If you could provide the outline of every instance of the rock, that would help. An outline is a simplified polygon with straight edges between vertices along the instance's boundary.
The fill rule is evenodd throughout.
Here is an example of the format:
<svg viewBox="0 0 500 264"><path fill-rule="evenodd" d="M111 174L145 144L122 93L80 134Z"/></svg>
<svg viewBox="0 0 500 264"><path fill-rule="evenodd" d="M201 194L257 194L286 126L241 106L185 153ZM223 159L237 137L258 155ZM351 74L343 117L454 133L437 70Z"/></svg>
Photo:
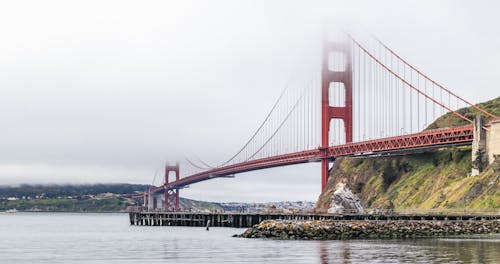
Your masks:
<svg viewBox="0 0 500 264"><path fill-rule="evenodd" d="M335 190L332 197L332 201L329 210L328 208L328 213L341 214L345 213L347 211L351 213L364 214L365 212L360 200L345 183L339 182L336 186Z"/></svg>
<svg viewBox="0 0 500 264"><path fill-rule="evenodd" d="M255 238L292 239L315 240L336 239L409 238L440 237L455 235L490 233L500 233L500 222L495 220L469 221L399 221L395 220L381 221L301 221L279 220L267 220L247 230L238 237Z"/></svg>

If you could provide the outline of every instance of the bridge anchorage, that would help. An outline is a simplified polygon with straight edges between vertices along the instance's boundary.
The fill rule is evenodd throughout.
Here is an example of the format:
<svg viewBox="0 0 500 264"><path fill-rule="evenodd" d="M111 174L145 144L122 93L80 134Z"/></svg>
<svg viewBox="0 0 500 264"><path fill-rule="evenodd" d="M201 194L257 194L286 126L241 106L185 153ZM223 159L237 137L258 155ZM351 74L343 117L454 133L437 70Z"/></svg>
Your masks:
<svg viewBox="0 0 500 264"><path fill-rule="evenodd" d="M184 177L180 177L179 164L165 167L164 185L150 189L145 195L145 207L177 212L182 209L179 202L179 190L195 183L216 178L232 177L237 173L318 161L321 165L321 189L325 188L329 176L330 166L335 158L349 156L356 157L398 154L457 145L473 144L473 157L488 162L488 158L500 153L500 146L489 148L487 142L500 142L500 122L493 121L488 124L477 122L475 130L473 117L464 115L459 109L472 106L480 114L496 121L498 117L460 97L421 72L380 41L372 36L348 34L326 35L323 46L321 67L313 77L298 85L292 84L285 87L264 120L245 144L228 160L216 166L211 166L199 159L195 162L187 159L183 167ZM450 112L460 125L452 128L446 120L438 117ZM483 156L477 158L476 152Z"/></svg>

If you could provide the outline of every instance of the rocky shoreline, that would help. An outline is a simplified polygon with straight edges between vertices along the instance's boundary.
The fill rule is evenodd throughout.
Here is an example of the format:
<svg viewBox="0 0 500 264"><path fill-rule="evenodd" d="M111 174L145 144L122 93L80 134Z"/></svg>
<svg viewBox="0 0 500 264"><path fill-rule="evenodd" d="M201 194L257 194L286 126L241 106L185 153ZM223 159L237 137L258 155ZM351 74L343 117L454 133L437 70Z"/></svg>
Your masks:
<svg viewBox="0 0 500 264"><path fill-rule="evenodd" d="M301 221L279 220L267 220L248 229L237 237L250 238L264 238L288 240L331 240L354 239L388 239L411 238L447 237L459 235L477 234L500 233L500 220L462 221L426 221L420 220L416 221L412 220L366 221Z"/></svg>

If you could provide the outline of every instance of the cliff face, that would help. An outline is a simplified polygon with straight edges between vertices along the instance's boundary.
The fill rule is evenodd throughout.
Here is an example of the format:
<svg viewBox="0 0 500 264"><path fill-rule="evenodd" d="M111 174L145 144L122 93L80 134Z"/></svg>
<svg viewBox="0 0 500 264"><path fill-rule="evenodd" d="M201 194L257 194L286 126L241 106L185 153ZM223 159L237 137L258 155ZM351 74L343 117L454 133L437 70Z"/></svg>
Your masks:
<svg viewBox="0 0 500 264"><path fill-rule="evenodd" d="M453 148L441 149L430 152L394 157L358 158L338 158L335 162L330 174L330 178L325 189L318 199L315 207L321 211L326 211L332 206L332 199L339 183L343 183L357 195L366 208L394 208L398 209L411 208L425 209L442 208L500 209L500 157L481 174L473 177L469 177L471 170L471 147L453 147ZM448 113L429 126L430 129L448 126L463 125L461 120L457 120ZM500 97L480 105L495 115L500 115ZM471 117L475 114L475 110L465 108L458 111Z"/></svg>
<svg viewBox="0 0 500 264"><path fill-rule="evenodd" d="M327 210L331 207L333 194L336 190L336 186L340 183L345 183L360 199L366 208L389 208L393 207L397 209L412 208L424 209L443 208L496 209L500 208L500 162L499 158L481 174L473 177L468 176L471 168L470 148L458 148L449 150L443 150L432 153L425 153L402 157L374 158L359 159L351 158L340 158L336 160L328 183L325 190L320 196L315 207L321 210Z"/></svg>

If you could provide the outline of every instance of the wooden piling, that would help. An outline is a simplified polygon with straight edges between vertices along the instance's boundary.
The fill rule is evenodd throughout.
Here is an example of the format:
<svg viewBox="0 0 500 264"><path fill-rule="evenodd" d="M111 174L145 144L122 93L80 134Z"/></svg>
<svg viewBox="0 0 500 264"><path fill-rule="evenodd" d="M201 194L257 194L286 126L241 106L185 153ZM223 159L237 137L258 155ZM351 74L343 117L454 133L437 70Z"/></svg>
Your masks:
<svg viewBox="0 0 500 264"><path fill-rule="evenodd" d="M276 219L291 220L372 220L376 221L383 220L436 220L459 221L468 220L472 221L476 220L495 219L500 219L500 215L475 216L469 215L350 215L316 214L310 214L304 213L300 214L258 213L213 213L191 212L136 212L129 212L129 219L130 225L145 226L165 226L222 227L247 228L266 220Z"/></svg>

